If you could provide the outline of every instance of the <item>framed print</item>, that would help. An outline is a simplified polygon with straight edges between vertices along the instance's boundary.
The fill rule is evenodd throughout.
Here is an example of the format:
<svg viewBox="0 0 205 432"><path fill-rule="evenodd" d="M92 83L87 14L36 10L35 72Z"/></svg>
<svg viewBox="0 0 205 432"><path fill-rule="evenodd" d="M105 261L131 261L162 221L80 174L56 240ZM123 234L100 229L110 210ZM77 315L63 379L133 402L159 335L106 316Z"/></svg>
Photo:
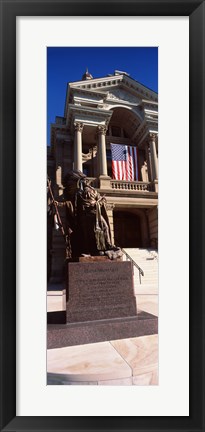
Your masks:
<svg viewBox="0 0 205 432"><path fill-rule="evenodd" d="M7 2L3 0L1 4L2 47L1 55L2 78L1 83L1 195L2 199L1 214L1 377L1 431L24 430L137 430L204 431L204 409L203 405L204 385L204 298L203 294L204 276L203 268L204 250L204 147L204 1L178 3L171 1L145 3L140 1L128 2L91 2L47 1ZM45 300L46 274L46 188L44 183L46 166L46 51L48 47L62 47L139 46L157 46L159 51L159 131L161 163L159 167L159 246L160 260L159 385L151 388L140 386L69 386L46 385L46 311Z"/></svg>
<svg viewBox="0 0 205 432"><path fill-rule="evenodd" d="M48 117L56 115L49 112L56 107L56 95L62 91L61 105L66 100L64 117L57 117L54 123L48 125L48 141L47 152L48 192L47 243L48 247L47 258L47 385L96 385L101 386L158 385L158 251L157 247L158 233L158 169L157 165L158 127L157 99L158 67L158 47L100 47L81 46L63 47L47 47ZM142 78L149 77L150 83L142 86L135 72L138 64L144 64ZM139 365L137 355L139 343L144 356L151 359L147 367ZM128 344L132 357L138 364L136 370L132 360L128 369L129 360L121 360ZM89 364L85 372L83 366L76 370L76 364ZM82 74L85 62L89 63L89 69ZM60 365L64 353L64 372ZM94 29L99 19L95 23L91 20ZM117 28L117 23L113 22L112 27ZM113 71L108 77L108 70Z"/></svg>

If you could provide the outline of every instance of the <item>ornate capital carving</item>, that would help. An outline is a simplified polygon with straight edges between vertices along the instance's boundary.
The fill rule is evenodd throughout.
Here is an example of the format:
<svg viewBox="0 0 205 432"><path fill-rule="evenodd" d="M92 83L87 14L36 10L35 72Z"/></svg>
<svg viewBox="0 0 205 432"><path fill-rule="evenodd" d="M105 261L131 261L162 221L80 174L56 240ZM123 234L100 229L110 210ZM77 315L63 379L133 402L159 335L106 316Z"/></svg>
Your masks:
<svg viewBox="0 0 205 432"><path fill-rule="evenodd" d="M106 209L109 210L113 210L115 206L115 204L113 203L106 203Z"/></svg>
<svg viewBox="0 0 205 432"><path fill-rule="evenodd" d="M106 135L107 129L107 125L100 125L97 127L97 131L98 135Z"/></svg>
<svg viewBox="0 0 205 432"><path fill-rule="evenodd" d="M75 131L83 132L81 131L83 131L83 127L84 127L83 123L78 122L74 122L74 127Z"/></svg>
<svg viewBox="0 0 205 432"><path fill-rule="evenodd" d="M156 142L156 134L152 133L149 133L149 141L152 141Z"/></svg>

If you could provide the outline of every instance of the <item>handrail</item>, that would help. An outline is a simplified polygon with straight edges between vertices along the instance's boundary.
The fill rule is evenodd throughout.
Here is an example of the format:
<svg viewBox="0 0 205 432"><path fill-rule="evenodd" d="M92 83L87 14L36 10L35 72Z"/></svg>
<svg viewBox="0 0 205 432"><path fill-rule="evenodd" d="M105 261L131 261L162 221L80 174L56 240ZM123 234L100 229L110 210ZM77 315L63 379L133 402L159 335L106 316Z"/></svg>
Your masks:
<svg viewBox="0 0 205 432"><path fill-rule="evenodd" d="M126 256L138 270L139 271L139 275L140 285L141 283L141 276L144 276L144 272L139 266L127 252L122 248L121 249L122 251Z"/></svg>
<svg viewBox="0 0 205 432"><path fill-rule="evenodd" d="M144 272L139 266L127 252L122 248L121 247L122 252L126 255L126 259L127 257L138 270L139 272L139 279L141 285L141 276L144 276Z"/></svg>

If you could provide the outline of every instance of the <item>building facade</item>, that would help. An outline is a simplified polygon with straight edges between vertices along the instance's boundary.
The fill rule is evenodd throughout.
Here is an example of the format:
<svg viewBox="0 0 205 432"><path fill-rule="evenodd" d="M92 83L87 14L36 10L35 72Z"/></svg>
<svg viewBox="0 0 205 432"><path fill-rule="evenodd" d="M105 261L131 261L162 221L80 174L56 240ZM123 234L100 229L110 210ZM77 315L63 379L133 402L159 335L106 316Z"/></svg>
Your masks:
<svg viewBox="0 0 205 432"><path fill-rule="evenodd" d="M52 181L56 198L60 200L63 196L63 178L69 170L76 169L84 172L90 179L91 184L102 194L106 196L107 202L107 208L112 234L112 239L115 244L127 248L157 248L158 244L158 94L133 79L125 72L115 71L113 75L95 79L87 70L80 81L68 83L65 104L64 117L56 117L56 122L51 125L51 145L48 149L48 174ZM111 143L138 147L138 181L117 180L112 178L112 172ZM50 277L56 280L61 277L64 252L64 242L61 233L54 231L48 221L48 272ZM64 219L63 209L61 210L62 222Z"/></svg>

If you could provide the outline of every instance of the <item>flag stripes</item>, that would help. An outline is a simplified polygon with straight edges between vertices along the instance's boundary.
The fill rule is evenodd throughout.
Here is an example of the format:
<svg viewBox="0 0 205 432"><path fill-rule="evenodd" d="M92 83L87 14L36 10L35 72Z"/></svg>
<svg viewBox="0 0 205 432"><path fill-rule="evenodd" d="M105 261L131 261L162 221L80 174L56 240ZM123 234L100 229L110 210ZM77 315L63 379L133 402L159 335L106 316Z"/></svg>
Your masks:
<svg viewBox="0 0 205 432"><path fill-rule="evenodd" d="M112 174L114 179L119 180L124 180L131 181L138 180L138 160L137 149L136 147L118 144L111 144L112 166Z"/></svg>

